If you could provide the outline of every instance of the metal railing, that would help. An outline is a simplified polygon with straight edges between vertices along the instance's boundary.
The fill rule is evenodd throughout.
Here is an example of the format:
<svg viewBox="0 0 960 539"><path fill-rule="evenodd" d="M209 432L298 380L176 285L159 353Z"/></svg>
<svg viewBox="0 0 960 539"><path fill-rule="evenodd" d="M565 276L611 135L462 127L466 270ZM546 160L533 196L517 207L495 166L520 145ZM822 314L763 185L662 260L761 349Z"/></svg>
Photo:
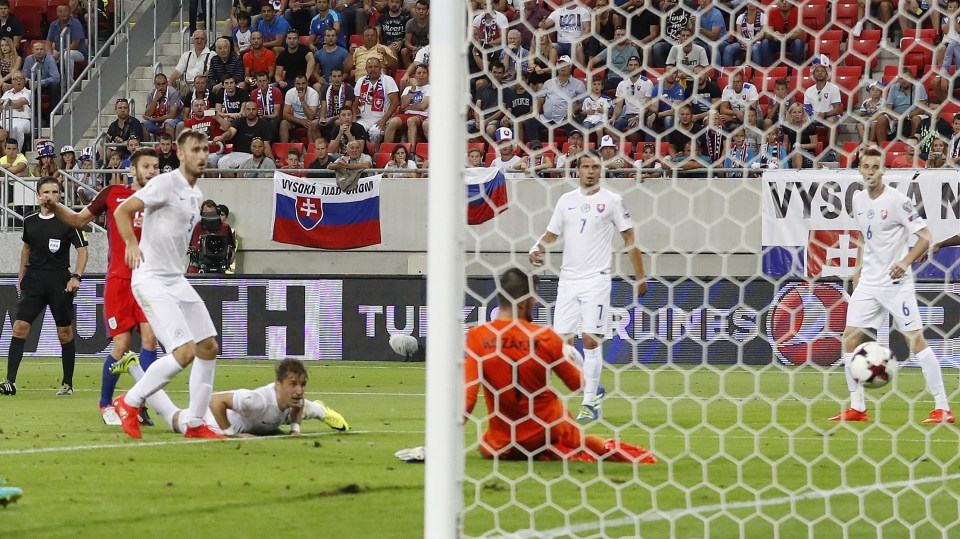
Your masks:
<svg viewBox="0 0 960 539"><path fill-rule="evenodd" d="M153 36L156 43L158 35L157 18L156 13L158 5L158 0L141 0L134 9L121 18L123 12L121 8L125 3L121 1L116 2L115 18L116 22L114 32L88 61L87 66L75 79L71 76L71 82L65 89L59 102L50 109L50 117L59 114L66 114L67 108L72 101L74 94L79 91L81 83L86 80L96 80L97 103L103 103L102 96L103 88L99 77L93 77L94 70L98 69L99 62L112 51L114 47L124 46L126 73L132 73L129 46L129 31L136 16L151 8L155 13L153 20ZM73 120L73 115L70 115L69 129L70 139L75 140L75 126ZM96 114L96 131L100 132L104 130L101 114ZM157 52L156 45L151 50L151 65L155 65ZM129 82L124 85L125 96L129 99ZM90 25L94 25L98 14L94 11L92 16ZM61 53L61 66L65 55ZM72 71L72 62L69 67Z"/></svg>
<svg viewBox="0 0 960 539"><path fill-rule="evenodd" d="M35 141L39 138L39 134L41 126L42 110L42 90L40 82L41 78L40 74L41 68L41 63L37 62L32 66L29 74L25 74L28 78L30 82L31 108L31 140Z"/></svg>
<svg viewBox="0 0 960 539"><path fill-rule="evenodd" d="M212 43L215 37L215 32L217 21L217 4L216 0L204 0L204 28L208 35L208 45ZM183 2L181 0L180 21L180 56L187 51L187 44L191 42L192 35L190 35L189 26L189 21L184 18ZM197 20L198 28L201 21Z"/></svg>

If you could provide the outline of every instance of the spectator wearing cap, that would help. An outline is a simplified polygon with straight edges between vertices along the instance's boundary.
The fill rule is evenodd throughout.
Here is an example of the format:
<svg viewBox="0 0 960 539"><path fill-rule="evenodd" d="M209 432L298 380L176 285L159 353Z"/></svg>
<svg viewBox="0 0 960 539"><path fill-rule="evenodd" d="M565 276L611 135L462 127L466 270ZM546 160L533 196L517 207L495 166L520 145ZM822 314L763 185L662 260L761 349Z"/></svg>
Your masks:
<svg viewBox="0 0 960 539"><path fill-rule="evenodd" d="M736 65L737 58L742 56L742 63L747 64L769 66L771 62L766 57L767 50L763 45L762 37L767 24L767 15L756 0L747 0L747 10L737 17L729 40L721 44L721 66L730 67Z"/></svg>
<svg viewBox="0 0 960 539"><path fill-rule="evenodd" d="M55 160L56 156L56 149L52 141L46 140L42 140L37 143L36 149L38 161L31 171L31 175L37 178L48 176L58 177L58 172ZM61 192L63 192L62 179L61 182Z"/></svg>
<svg viewBox="0 0 960 539"><path fill-rule="evenodd" d="M176 89L169 85L166 75L159 72L154 78L154 89L149 96L145 109L143 125L147 133L158 135L162 132L167 132L172 136L176 136L176 127L180 121L180 108L182 104L180 96Z"/></svg>
<svg viewBox="0 0 960 539"><path fill-rule="evenodd" d="M8 172L16 176L22 176L28 167L28 161L26 157L20 150L21 147L14 138L7 137L4 143L4 153L0 160L0 168L4 169Z"/></svg>
<svg viewBox="0 0 960 539"><path fill-rule="evenodd" d="M66 174L79 167L74 147L70 145L65 145L60 150L60 160L57 165L58 169L58 177L63 185L70 183L71 188L73 188L72 182L68 182Z"/></svg>
<svg viewBox="0 0 960 539"><path fill-rule="evenodd" d="M572 166L572 162L582 154L584 149L584 134L579 130L574 129L568 132L567 143L567 151L557 157L555 167L559 169L566 169L566 177L576 177L576 172Z"/></svg>
<svg viewBox="0 0 960 539"><path fill-rule="evenodd" d="M579 113L583 98L587 92L585 84L580 80L571 76L572 67L570 56L561 56L555 77L545 82L539 93L538 100L538 108L541 112L540 116L532 119L524 125L525 134L529 141L541 141L542 132L546 132L549 141L553 139L553 130L560 128L566 130L574 115Z"/></svg>
<svg viewBox="0 0 960 539"><path fill-rule="evenodd" d="M521 179L525 176L520 170L521 157L515 154L514 132L508 128L499 128L495 133L495 140L497 145L498 155L493 161L490 166L499 169L503 172L506 179ZM531 142L532 147L537 142Z"/></svg>
<svg viewBox="0 0 960 539"><path fill-rule="evenodd" d="M612 136L606 135L601 138L598 150L600 155L601 165L606 169L617 169L626 168L627 164L620 154L619 148Z"/></svg>
<svg viewBox="0 0 960 539"><path fill-rule="evenodd" d="M928 96L923 85L916 84L909 67L905 65L897 81L889 86L887 94L887 113L877 118L875 133L877 143L881 145L897 132L898 125L903 136L908 136L914 133L920 125L928 105Z"/></svg>
<svg viewBox="0 0 960 539"><path fill-rule="evenodd" d="M883 84L879 81L872 81L867 87L868 96L860 105L858 112L858 119L856 126L860 141L875 141L876 139L874 131L877 118L885 113L886 107L886 101L883 96Z"/></svg>
<svg viewBox="0 0 960 539"><path fill-rule="evenodd" d="M639 56L629 60L627 65L630 77L619 84L616 91L613 114L615 132L610 134L622 136L634 141L640 140L641 128L645 125L643 120L652 102L653 86L652 81L641 74L641 65Z"/></svg>
<svg viewBox="0 0 960 539"><path fill-rule="evenodd" d="M82 204L89 204L95 197L97 193L102 187L102 183L99 182L98 175L90 172L77 172L76 177L78 182L77 191L78 196ZM93 147L86 147L79 153L77 170L81 171L94 169L93 154Z"/></svg>
<svg viewBox="0 0 960 539"><path fill-rule="evenodd" d="M614 42L599 54L590 58L588 62L588 72L597 68L606 67L607 71L604 89L614 89L628 74L627 63L631 57L640 57L642 53L626 38L626 28L616 28Z"/></svg>
<svg viewBox="0 0 960 539"><path fill-rule="evenodd" d="M65 74L68 80L72 80L76 64L85 61L87 54L86 36L81 23L78 19L72 16L70 7L65 2L56 6L56 12L57 18L50 24L47 35L47 40L53 44L53 56L55 61L59 61L62 53L68 54L70 62L70 71ZM67 51L60 51L60 35L66 29L66 35Z"/></svg>
<svg viewBox="0 0 960 539"><path fill-rule="evenodd" d="M59 102L61 77L57 64L52 55L47 54L46 47L42 41L32 43L32 54L25 58L23 68L23 72L28 76L33 73L34 65L39 64L40 65L38 77L42 92L47 95L50 103L55 103ZM27 87L30 87L31 81L27 80Z"/></svg>
<svg viewBox="0 0 960 539"><path fill-rule="evenodd" d="M585 54L583 47L584 40L591 35L592 13L578 2L569 2L564 6L556 9L538 25L541 29L546 30L556 27L557 37L557 42L554 46L558 51L558 56L573 56L581 67L586 65Z"/></svg>
<svg viewBox="0 0 960 539"><path fill-rule="evenodd" d="M223 156L218 163L219 169L238 169L253 155L252 144L256 138L264 142L264 152L272 161L273 155L269 140L271 133L270 127L258 116L256 103L252 101L244 103L242 111L243 117L236 120L228 130L215 138L212 141L225 143L231 140L233 144L233 151Z"/></svg>
<svg viewBox="0 0 960 539"><path fill-rule="evenodd" d="M250 178L261 178L266 177L263 171L272 171L276 169L276 165L273 158L266 153L267 144L262 138L256 137L251 140L250 145L250 157L240 164L238 168L248 170L243 173L243 177ZM221 164L226 159L221 159Z"/></svg>
<svg viewBox="0 0 960 539"><path fill-rule="evenodd" d="M710 66L709 58L706 49L692 38L694 32L692 27L687 27L682 30L676 44L671 49L667 58L666 63L666 68L675 67L682 70L684 74L689 75L693 73L698 69L704 69Z"/></svg>
<svg viewBox="0 0 960 539"><path fill-rule="evenodd" d="M757 109L759 102L759 93L753 84L745 83L742 70L737 70L730 78L729 84L723 89L719 112L726 117L730 128L744 123L747 109L752 108Z"/></svg>
<svg viewBox="0 0 960 539"><path fill-rule="evenodd" d="M765 60L775 64L783 58L784 49L789 52L791 61L796 69L804 63L804 43L806 39L806 33L800 23L799 12L794 0L780 0L777 7L772 8L768 13L767 27L763 35L763 43L766 50Z"/></svg>
<svg viewBox="0 0 960 539"><path fill-rule="evenodd" d="M12 87L3 94L0 100L3 104L2 118L0 125L7 126L9 121L10 129L9 136L17 140L18 146L22 147L27 133L31 131L31 92L25 87L26 77L22 72L14 71L11 78Z"/></svg>
<svg viewBox="0 0 960 539"><path fill-rule="evenodd" d="M830 128L830 140L826 142L832 145L834 138L834 126L840 121L843 109L839 86L827 80L828 76L829 61L825 55L821 55L813 61L813 72L814 84L804 91L804 108L815 125Z"/></svg>

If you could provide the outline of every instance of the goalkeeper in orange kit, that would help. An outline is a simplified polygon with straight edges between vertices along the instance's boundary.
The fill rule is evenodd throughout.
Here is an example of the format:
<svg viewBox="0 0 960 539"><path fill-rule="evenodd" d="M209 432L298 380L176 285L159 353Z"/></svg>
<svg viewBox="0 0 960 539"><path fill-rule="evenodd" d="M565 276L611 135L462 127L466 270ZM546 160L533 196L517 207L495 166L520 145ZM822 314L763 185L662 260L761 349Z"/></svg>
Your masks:
<svg viewBox="0 0 960 539"><path fill-rule="evenodd" d="M558 395L550 386L550 375L555 372L570 390L577 391L582 385L581 371L571 358L576 349L565 355L563 339L550 328L531 323L536 302L534 280L520 269L512 268L500 275L498 287L499 314L495 320L472 329L467 333L465 373L466 383L466 413L470 415L476 403L480 387L484 388L489 425L482 437L479 450L484 457L517 460L532 458L540 460L573 460L594 461L598 459L621 462L656 463L655 457L645 449L615 440L604 440L597 436L584 436Z"/></svg>

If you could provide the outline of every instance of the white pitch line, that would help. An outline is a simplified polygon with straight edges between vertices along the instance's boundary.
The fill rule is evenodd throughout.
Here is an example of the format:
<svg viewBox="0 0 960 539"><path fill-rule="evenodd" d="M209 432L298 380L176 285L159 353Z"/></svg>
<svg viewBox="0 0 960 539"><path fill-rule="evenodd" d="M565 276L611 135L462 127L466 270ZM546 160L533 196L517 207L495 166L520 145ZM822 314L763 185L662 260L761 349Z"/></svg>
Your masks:
<svg viewBox="0 0 960 539"><path fill-rule="evenodd" d="M556 537L562 537L571 534L596 531L605 528L613 528L643 523L663 521L673 521L680 517L746 509L758 510L767 507L787 504L808 500L826 499L838 496L861 495L880 490L893 490L925 484L951 481L960 479L960 473L946 475L877 483L852 487L846 486L826 490L816 489L783 497L766 499L703 505L665 511L649 510L634 517L624 517L603 522L582 523L566 527L559 527L546 530L526 530L507 535L496 536L500 539L514 539Z"/></svg>
<svg viewBox="0 0 960 539"><path fill-rule="evenodd" d="M285 435L265 436L241 438L232 438L228 440L216 439L182 439L151 442L132 442L109 444L23 449L0 450L0 455L19 455L62 452L70 452L90 450L126 448L134 448L158 446L196 444L226 441L241 442L269 440L286 440L337 435L343 435L347 436L363 434L423 434L423 431L401 431L397 430L381 431L368 431L350 431L349 433L333 432L306 433L299 437ZM168 432L172 435L177 433Z"/></svg>

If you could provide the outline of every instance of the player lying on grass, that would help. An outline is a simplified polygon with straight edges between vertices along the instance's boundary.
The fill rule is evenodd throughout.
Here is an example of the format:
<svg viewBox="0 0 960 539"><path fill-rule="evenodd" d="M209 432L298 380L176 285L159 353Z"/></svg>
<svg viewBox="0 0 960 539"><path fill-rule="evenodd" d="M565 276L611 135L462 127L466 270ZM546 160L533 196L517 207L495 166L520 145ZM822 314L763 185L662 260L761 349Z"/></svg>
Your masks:
<svg viewBox="0 0 960 539"><path fill-rule="evenodd" d="M229 436L243 437L276 434L282 425L290 425L290 435L300 435L300 421L304 419L319 419L335 430L348 431L350 426L339 413L328 407L321 401L308 401L303 398L308 376L307 370L301 361L294 359L285 359L278 363L276 370L276 381L253 390L243 389L213 393L209 409L204 418L205 424L214 432ZM183 433L187 427L187 414L177 407L164 391L160 390L146 399L174 432Z"/></svg>
<svg viewBox="0 0 960 539"><path fill-rule="evenodd" d="M22 489L5 485L5 479L0 478L0 507L5 507L9 504L14 503L21 497L23 493Z"/></svg>
<svg viewBox="0 0 960 539"><path fill-rule="evenodd" d="M495 320L472 329L467 333L465 370L466 394L466 413L470 415L476 403L480 387L484 388L489 426L482 436L479 449L483 457L516 460L532 458L540 460L579 460L591 462L598 459L618 462L657 463L656 458L645 449L612 439L606 441L597 436L584 435L556 392L550 386L550 375L555 372L570 390L579 391L582 384L581 372L571 358L572 352L565 352L563 339L550 328L532 323L536 301L535 294L536 284L531 276L516 268L511 268L500 276L498 286L499 314Z"/></svg>

